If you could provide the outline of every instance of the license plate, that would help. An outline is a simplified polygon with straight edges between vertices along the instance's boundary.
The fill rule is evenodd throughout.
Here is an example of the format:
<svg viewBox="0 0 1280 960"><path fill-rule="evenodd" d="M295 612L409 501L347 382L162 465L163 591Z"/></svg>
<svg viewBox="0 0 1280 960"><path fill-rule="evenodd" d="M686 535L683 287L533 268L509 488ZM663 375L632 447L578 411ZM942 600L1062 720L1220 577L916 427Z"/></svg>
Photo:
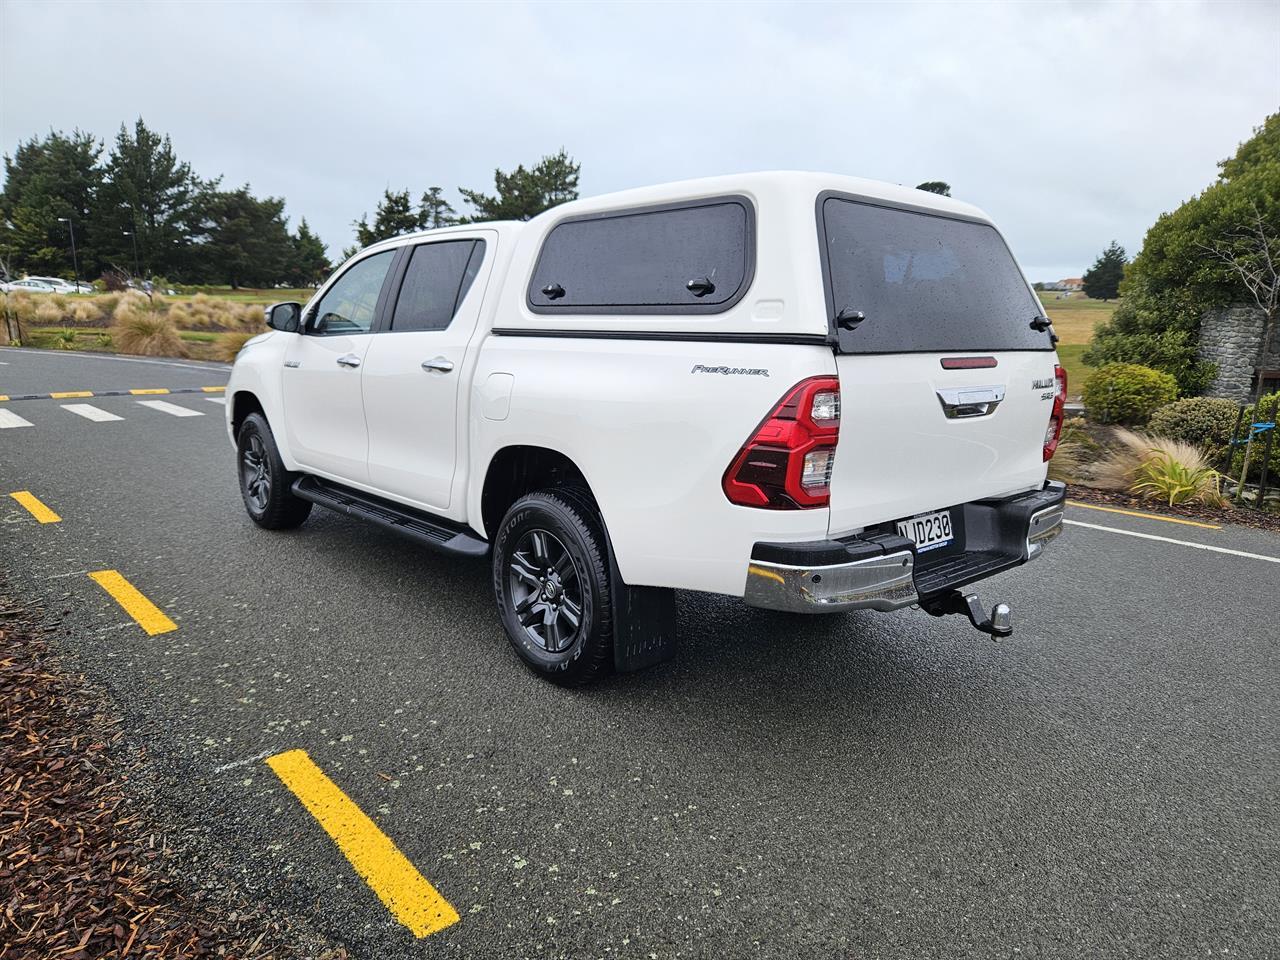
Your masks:
<svg viewBox="0 0 1280 960"><path fill-rule="evenodd" d="M915 542L919 551L941 547L950 543L954 536L950 511L941 511L925 514L897 522L898 534Z"/></svg>

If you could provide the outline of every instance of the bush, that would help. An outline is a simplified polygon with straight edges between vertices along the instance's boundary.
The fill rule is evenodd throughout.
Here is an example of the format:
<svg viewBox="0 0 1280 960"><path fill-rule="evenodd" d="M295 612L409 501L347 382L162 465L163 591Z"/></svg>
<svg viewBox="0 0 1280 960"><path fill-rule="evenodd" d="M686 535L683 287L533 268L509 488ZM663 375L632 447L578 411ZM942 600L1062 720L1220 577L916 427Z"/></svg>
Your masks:
<svg viewBox="0 0 1280 960"><path fill-rule="evenodd" d="M1171 505L1194 502L1220 506L1225 502L1220 490L1218 473L1210 467L1204 452L1195 445L1162 437L1144 435L1121 429L1115 432L1119 443L1095 469L1096 486L1133 493L1143 497L1158 498Z"/></svg>
<svg viewBox="0 0 1280 960"><path fill-rule="evenodd" d="M55 349L66 350L74 350L76 347L76 333L73 329L64 327L61 331L56 332L53 336L53 345Z"/></svg>
<svg viewBox="0 0 1280 960"><path fill-rule="evenodd" d="M71 321L79 325L90 326L100 325L103 321L103 314L96 299L92 300L78 300L71 305L68 311L68 315Z"/></svg>
<svg viewBox="0 0 1280 960"><path fill-rule="evenodd" d="M1246 407L1243 424L1247 425L1257 422L1272 422L1273 408L1280 395L1279 391L1262 396L1257 406L1257 415L1252 405ZM1250 456L1248 482L1260 482L1264 452L1269 431L1256 435ZM1280 433L1272 441L1272 449L1268 471L1268 488L1280 487ZM1245 444L1240 442L1233 450L1231 467L1229 473L1232 480L1238 480L1243 469ZM1242 427L1242 438L1248 435Z"/></svg>
<svg viewBox="0 0 1280 960"><path fill-rule="evenodd" d="M1190 397L1177 400L1158 409L1150 418L1148 428L1151 433L1168 438L1198 445L1216 462L1221 460L1230 441L1239 415L1239 405L1234 401L1222 398Z"/></svg>
<svg viewBox="0 0 1280 960"><path fill-rule="evenodd" d="M161 356L184 357L186 352L173 321L161 311L149 305L145 297L123 299L114 312L114 322L111 333L113 342L121 353L146 356Z"/></svg>
<svg viewBox="0 0 1280 960"><path fill-rule="evenodd" d="M1154 411L1177 397L1178 385L1174 376L1141 365L1124 363L1109 363L1098 370L1089 378L1084 387L1084 403L1090 418L1104 423L1145 424Z"/></svg>
<svg viewBox="0 0 1280 960"><path fill-rule="evenodd" d="M38 303L34 311L35 322L39 325L46 326L62 322L64 310L57 305L51 297Z"/></svg>
<svg viewBox="0 0 1280 960"><path fill-rule="evenodd" d="M247 341L258 335L257 333L246 333L232 332L220 335L216 343L215 352L218 359L228 362L234 362L236 357Z"/></svg>

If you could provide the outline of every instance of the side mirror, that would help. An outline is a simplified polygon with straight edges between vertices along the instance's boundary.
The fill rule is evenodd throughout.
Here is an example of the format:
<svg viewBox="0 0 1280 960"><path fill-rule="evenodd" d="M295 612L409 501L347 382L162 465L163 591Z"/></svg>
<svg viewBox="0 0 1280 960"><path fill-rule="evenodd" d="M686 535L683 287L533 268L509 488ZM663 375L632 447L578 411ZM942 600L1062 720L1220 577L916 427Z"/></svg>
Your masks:
<svg viewBox="0 0 1280 960"><path fill-rule="evenodd" d="M301 318L302 306L299 302L291 302L275 303L264 310L267 325L273 329L285 332L298 332Z"/></svg>

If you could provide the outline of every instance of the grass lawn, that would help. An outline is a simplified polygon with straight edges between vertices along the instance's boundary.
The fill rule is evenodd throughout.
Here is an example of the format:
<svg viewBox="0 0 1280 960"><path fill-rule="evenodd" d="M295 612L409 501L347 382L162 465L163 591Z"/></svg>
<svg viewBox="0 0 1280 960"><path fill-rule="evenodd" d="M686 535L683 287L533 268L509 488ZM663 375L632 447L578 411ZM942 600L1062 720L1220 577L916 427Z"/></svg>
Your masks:
<svg viewBox="0 0 1280 960"><path fill-rule="evenodd" d="M1057 299L1058 294L1050 290L1038 293L1044 309L1054 324L1054 329L1060 338L1058 354L1068 375L1068 393L1070 398L1080 398L1084 384L1093 369L1083 363L1082 357L1098 323L1110 319L1118 304L1117 300L1105 302L1089 299L1078 293L1069 294L1065 299Z"/></svg>

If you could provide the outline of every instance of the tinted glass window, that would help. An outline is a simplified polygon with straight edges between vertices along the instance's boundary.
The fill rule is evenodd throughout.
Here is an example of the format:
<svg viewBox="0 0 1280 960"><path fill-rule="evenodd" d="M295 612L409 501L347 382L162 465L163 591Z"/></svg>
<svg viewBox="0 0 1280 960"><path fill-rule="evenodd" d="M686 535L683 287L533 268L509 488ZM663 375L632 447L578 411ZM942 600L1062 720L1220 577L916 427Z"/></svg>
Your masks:
<svg viewBox="0 0 1280 960"><path fill-rule="evenodd" d="M317 306L311 333L327 335L368 333L372 326L379 295L395 253L393 249L363 259L346 271L325 294Z"/></svg>
<svg viewBox="0 0 1280 960"><path fill-rule="evenodd" d="M974 350L1052 349L1049 333L1031 330L1029 322L1042 313L1000 235L989 225L829 198L822 205L832 311L848 309L862 312L866 317L854 330L841 333L841 349L869 353Z"/></svg>
<svg viewBox="0 0 1280 960"><path fill-rule="evenodd" d="M555 227L545 240L529 291L531 306L571 312L609 312L611 308L651 308L676 307L710 312L736 297L748 277L750 232L749 213L744 203L733 201L658 211L605 216L566 222Z"/></svg>
<svg viewBox="0 0 1280 960"><path fill-rule="evenodd" d="M425 244L415 247L405 273L393 315L391 330L399 332L422 330L441 330L447 328L473 281L483 258L484 241L460 240Z"/></svg>

